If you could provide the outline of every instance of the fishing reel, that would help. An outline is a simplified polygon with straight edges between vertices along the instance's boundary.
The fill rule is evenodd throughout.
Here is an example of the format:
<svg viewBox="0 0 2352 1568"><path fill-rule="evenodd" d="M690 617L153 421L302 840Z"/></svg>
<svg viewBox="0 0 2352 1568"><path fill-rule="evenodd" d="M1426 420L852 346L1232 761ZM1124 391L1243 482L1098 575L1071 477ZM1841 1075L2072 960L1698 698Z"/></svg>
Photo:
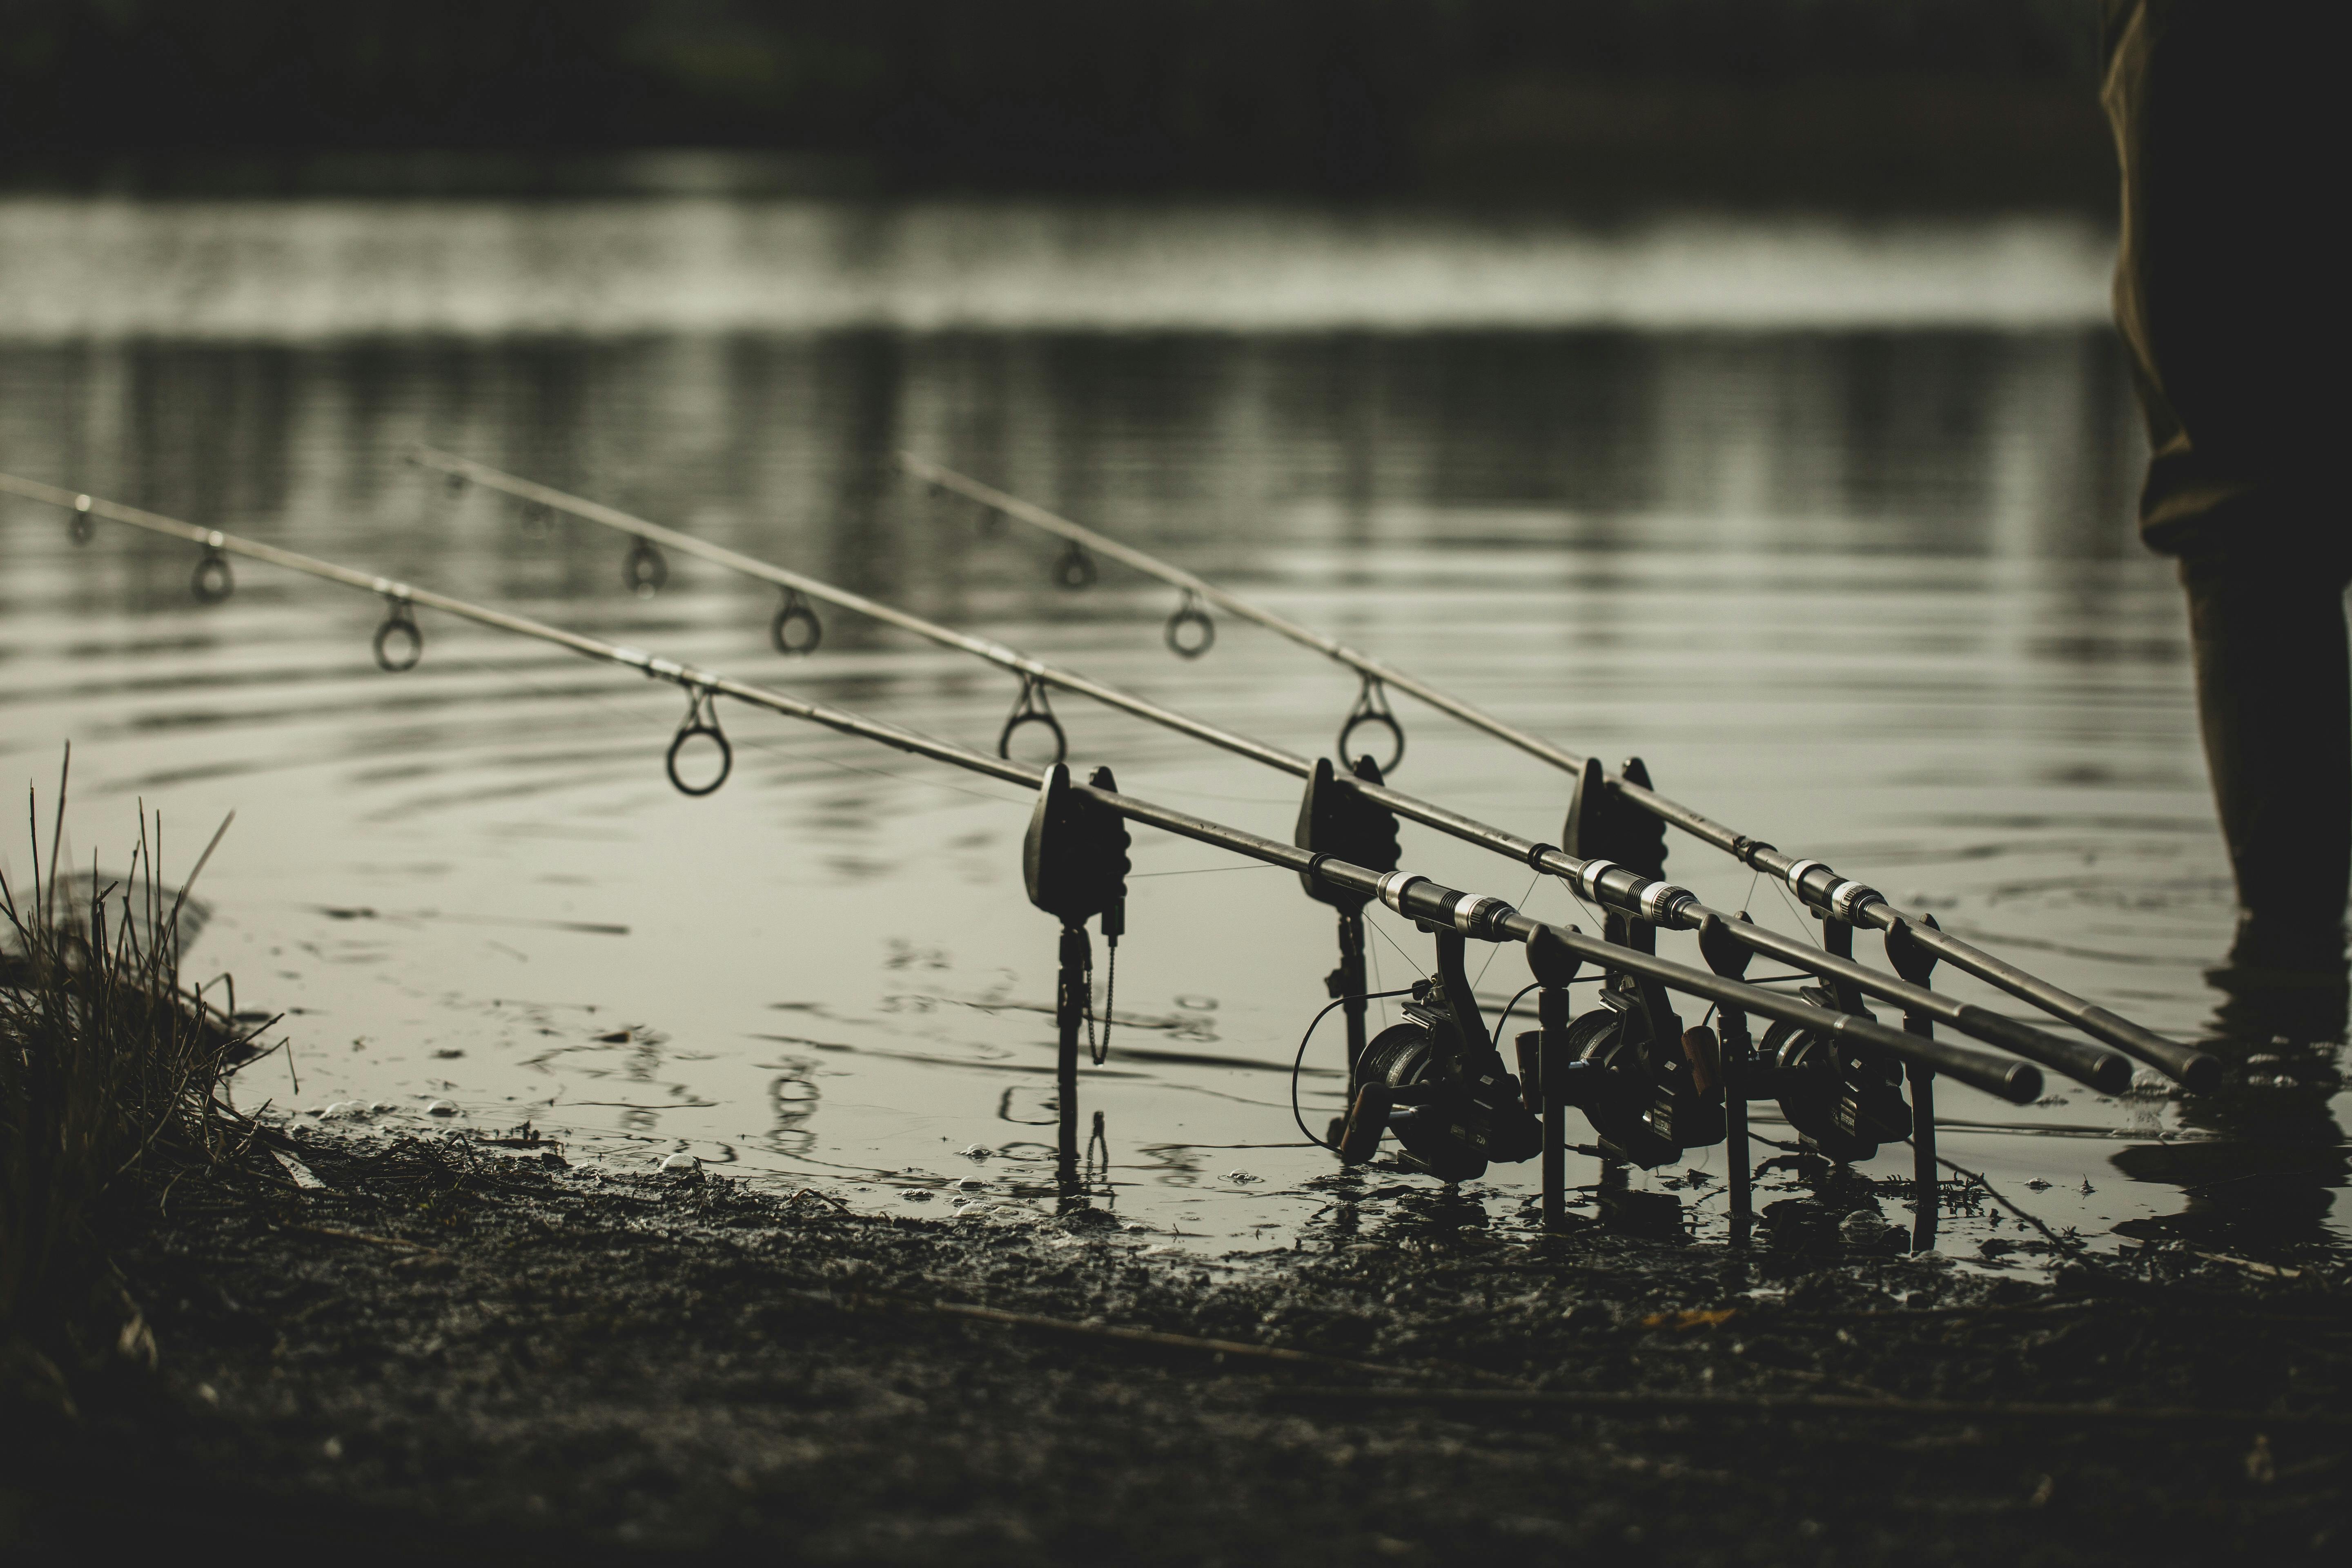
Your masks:
<svg viewBox="0 0 2352 1568"><path fill-rule="evenodd" d="M1757 1088L1776 1099L1786 1120L1826 1158L1843 1165L1873 1158L1882 1142L1899 1142L1911 1132L1912 1114L1903 1092L1902 1064L1874 1053L1865 1055L1828 1037L1786 1022L1774 1022L1756 1047ZM1836 1009L1838 1001L1828 992L1808 987L1798 994L1805 1000L1825 1009Z"/></svg>
<svg viewBox="0 0 2352 1568"><path fill-rule="evenodd" d="M1565 1031L1564 1050L1570 1068L1559 1089L1561 1101L1580 1110L1593 1128L1604 1153L1647 1170L1677 1162L1686 1149L1720 1143L1727 1136L1719 1056L1714 1034L1706 1029L1683 1030L1662 994L1622 974L1612 976L1601 994L1601 1006L1571 1019ZM1519 1037L1523 1068L1539 1047L1539 1033Z"/></svg>
<svg viewBox="0 0 2352 1568"><path fill-rule="evenodd" d="M1542 1147L1542 1123L1524 1105L1520 1083L1505 1067L1487 1033L1463 966L1464 938L1457 932L1438 931L1438 973L1414 984L1412 999L1402 1006L1406 1020L1384 1030L1369 1042L1351 1073L1349 1112L1334 1125L1332 1142L1345 1165L1359 1165L1374 1155L1383 1132L1393 1132L1402 1145L1399 1163L1453 1184L1475 1179L1494 1162L1517 1163L1535 1157Z"/></svg>

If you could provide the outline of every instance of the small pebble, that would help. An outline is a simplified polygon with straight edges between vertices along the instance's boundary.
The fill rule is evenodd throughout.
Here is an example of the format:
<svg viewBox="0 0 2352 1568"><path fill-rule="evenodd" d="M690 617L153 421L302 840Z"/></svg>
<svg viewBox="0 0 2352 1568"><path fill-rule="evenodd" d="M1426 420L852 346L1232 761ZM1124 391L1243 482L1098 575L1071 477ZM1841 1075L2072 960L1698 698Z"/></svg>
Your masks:
<svg viewBox="0 0 2352 1568"><path fill-rule="evenodd" d="M963 1178L957 1183L958 1188L969 1192L985 1191L987 1184L982 1180L976 1178Z"/></svg>
<svg viewBox="0 0 2352 1568"><path fill-rule="evenodd" d="M657 1168L666 1171L679 1171L698 1170L701 1163L698 1157L685 1152L672 1152L658 1163Z"/></svg>
<svg viewBox="0 0 2352 1568"><path fill-rule="evenodd" d="M960 1155L973 1160L983 1160L991 1157L993 1152L985 1146L974 1144L959 1151Z"/></svg>
<svg viewBox="0 0 2352 1568"><path fill-rule="evenodd" d="M457 1107L446 1100L434 1100L425 1106L425 1114L436 1117L454 1117L459 1114Z"/></svg>
<svg viewBox="0 0 2352 1568"><path fill-rule="evenodd" d="M1263 1179L1244 1171L1236 1170L1226 1173L1223 1179L1231 1184L1246 1185L1259 1183Z"/></svg>
<svg viewBox="0 0 2352 1568"><path fill-rule="evenodd" d="M930 1202L934 1195L930 1191L919 1189L902 1193L903 1201L913 1203Z"/></svg>

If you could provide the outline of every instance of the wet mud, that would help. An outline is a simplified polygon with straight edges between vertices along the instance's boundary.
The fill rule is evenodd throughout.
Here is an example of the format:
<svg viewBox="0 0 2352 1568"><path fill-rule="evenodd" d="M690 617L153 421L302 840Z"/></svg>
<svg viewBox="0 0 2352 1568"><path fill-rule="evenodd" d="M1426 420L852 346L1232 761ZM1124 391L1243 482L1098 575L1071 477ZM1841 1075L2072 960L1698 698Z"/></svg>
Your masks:
<svg viewBox="0 0 2352 1568"><path fill-rule="evenodd" d="M8 1424L22 1449L0 1487L14 1560L82 1561L111 1549L282 1551L347 1561L633 1561L724 1555L807 1563L2108 1563L2341 1560L2352 1488L2352 1281L2340 1264L2262 1266L2171 1238L2095 1258L2045 1241L2034 1277L1902 1252L1866 1184L1785 1197L1744 1250L1641 1233L1639 1203L1552 1237L1507 1231L1443 1189L1371 1173L1325 1179L1334 1207L1290 1248L1208 1259L1129 1232L1098 1209L1009 1224L848 1214L817 1193L784 1194L680 1167L623 1176L575 1168L542 1142L307 1133L294 1144L309 1184L175 1194L162 1228L124 1241L120 1261L160 1347L155 1368L77 1389L74 1415L23 1405ZM1388 1188L1385 1217L1360 1222L1352 1199Z"/></svg>

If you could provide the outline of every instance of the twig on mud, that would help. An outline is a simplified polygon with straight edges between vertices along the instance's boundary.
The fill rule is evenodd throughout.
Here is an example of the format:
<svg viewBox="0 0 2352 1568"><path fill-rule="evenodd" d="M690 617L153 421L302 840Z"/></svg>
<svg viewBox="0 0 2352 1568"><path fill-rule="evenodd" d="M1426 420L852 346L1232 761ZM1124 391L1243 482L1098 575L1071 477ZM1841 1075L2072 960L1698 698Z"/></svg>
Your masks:
<svg viewBox="0 0 2352 1568"><path fill-rule="evenodd" d="M1297 1350L1115 1325L1091 1323L970 1304L859 1293L845 1296L817 1292L799 1293L852 1310L877 1309L951 1317L1150 1346L1336 1369L1382 1376L1416 1376L1416 1369L1359 1361ZM1467 1368L1454 1368L1511 1388L1519 1387L1516 1380Z"/></svg>
<svg viewBox="0 0 2352 1568"><path fill-rule="evenodd" d="M2181 1423L2263 1427L2352 1427L2352 1414L2327 1412L2265 1412L2164 1406L2137 1407L2097 1405L1895 1399L1830 1394L1749 1396L1632 1391L1520 1391L1483 1389L1268 1386L1268 1393L1277 1397L1349 1403L1388 1402L1540 1408L1591 1414L1856 1415L1963 1420L2040 1420L2088 1423Z"/></svg>
<svg viewBox="0 0 2352 1568"><path fill-rule="evenodd" d="M438 1249L415 1242L338 1227L310 1225L292 1225L282 1228L336 1238L425 1254L441 1255Z"/></svg>

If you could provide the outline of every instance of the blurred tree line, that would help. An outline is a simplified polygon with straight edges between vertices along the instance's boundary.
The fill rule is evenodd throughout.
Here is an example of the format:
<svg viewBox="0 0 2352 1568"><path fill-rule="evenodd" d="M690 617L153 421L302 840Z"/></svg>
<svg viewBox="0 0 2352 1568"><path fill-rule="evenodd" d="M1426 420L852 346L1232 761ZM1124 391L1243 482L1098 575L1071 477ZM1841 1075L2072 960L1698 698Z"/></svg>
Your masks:
<svg viewBox="0 0 2352 1568"><path fill-rule="evenodd" d="M0 0L0 122L16 183L155 182L227 167L294 182L415 165L404 153L482 154L522 186L568 158L656 146L775 152L877 188L1076 189L1139 194L1200 190L1600 200L1650 197L1921 202L2106 200L2113 178L2096 112L2096 8L2092 0L864 0L826 5L738 0Z"/></svg>

